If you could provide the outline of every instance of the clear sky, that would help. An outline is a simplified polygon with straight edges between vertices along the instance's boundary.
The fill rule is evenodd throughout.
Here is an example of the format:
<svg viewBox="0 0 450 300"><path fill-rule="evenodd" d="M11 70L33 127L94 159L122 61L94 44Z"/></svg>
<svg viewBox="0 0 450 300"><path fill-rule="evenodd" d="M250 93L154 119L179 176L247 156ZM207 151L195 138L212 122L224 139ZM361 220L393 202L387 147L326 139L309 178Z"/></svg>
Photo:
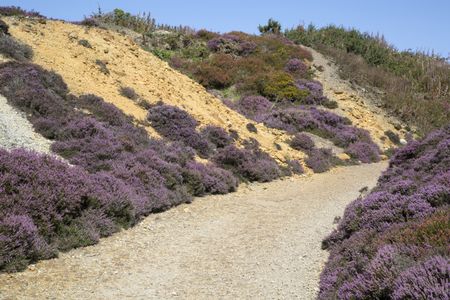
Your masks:
<svg viewBox="0 0 450 300"><path fill-rule="evenodd" d="M284 28L302 24L312 23L318 26L332 24L353 27L365 32L376 33L382 33L389 42L399 49L407 49L428 51L432 50L446 57L450 56L450 0L307 0L226 0L222 1L190 0L75 0L68 1L59 0L1 0L0 5L15 5L29 10L33 9L49 17L68 20L79 20L97 10L99 4L104 12L117 8L121 8L132 13L145 12L151 12L158 22L173 25L187 25L197 29L203 28L221 32L236 30L255 33L258 24L264 24L270 16L280 21Z"/></svg>

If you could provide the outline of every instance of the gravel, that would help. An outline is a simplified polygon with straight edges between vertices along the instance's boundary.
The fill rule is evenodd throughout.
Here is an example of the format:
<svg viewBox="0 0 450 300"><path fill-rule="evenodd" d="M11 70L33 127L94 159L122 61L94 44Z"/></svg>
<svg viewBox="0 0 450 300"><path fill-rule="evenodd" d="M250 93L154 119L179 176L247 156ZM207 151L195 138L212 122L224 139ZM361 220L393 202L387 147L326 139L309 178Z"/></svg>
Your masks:
<svg viewBox="0 0 450 300"><path fill-rule="evenodd" d="M50 148L51 142L35 132L31 123L26 118L26 116L7 103L7 99L0 95L0 147L8 149L20 148L22 147L45 153L50 153Z"/></svg>
<svg viewBox="0 0 450 300"><path fill-rule="evenodd" d="M101 240L98 245L74 250L61 254L60 258L37 263L21 273L0 275L0 299L314 299L317 293L320 273L329 254L321 249L321 240L332 231L334 218L343 214L344 208L359 195L359 190L365 186L373 187L382 171L387 167L386 163L373 164L338 168L326 173L286 179L264 184L252 184L241 188L238 192L222 196L212 196L196 199L191 205L181 205L166 212L149 216L133 228Z"/></svg>

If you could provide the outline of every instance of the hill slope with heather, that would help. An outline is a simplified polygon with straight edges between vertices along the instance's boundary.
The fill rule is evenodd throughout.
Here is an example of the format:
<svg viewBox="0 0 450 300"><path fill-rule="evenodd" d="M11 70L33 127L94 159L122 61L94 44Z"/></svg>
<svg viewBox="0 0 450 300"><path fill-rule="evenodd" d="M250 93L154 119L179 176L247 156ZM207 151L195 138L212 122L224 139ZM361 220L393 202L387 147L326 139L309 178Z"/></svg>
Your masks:
<svg viewBox="0 0 450 300"><path fill-rule="evenodd" d="M304 27L282 33L280 24L273 20L260 27L261 36L235 32L220 34L204 30L158 25L148 16L134 16L119 9L74 23L47 19L38 14L13 7L0 7L0 75L0 272L26 272L0 276L0 295L10 296L20 292L46 297L93 293L98 297L211 297L219 291L222 296L303 297L336 298L441 298L448 294L448 251L446 247L449 197L449 128L444 126L448 119L448 81L444 80L448 65L439 58L399 53L374 38L357 34L356 44L363 48L331 49L329 37L322 41L312 26L305 37ZM403 84L398 94L386 79L376 89L361 78L368 75L373 84L379 72ZM361 67L353 80L343 62L353 56ZM343 34L337 37L354 46L353 32L332 28L325 29ZM374 189L368 192L386 165L380 161L393 157ZM334 57L334 62L313 49L299 44L303 41ZM419 72L415 75L398 73L392 65ZM370 61L373 48L386 61ZM428 79L426 72L436 74L439 84ZM31 279L36 284L31 291L25 287ZM150 288L145 282L159 282L157 287ZM193 290L191 276L200 283ZM332 252L326 265L326 252L319 247ZM101 242L99 246L71 250ZM337 229L324 239L337 222Z"/></svg>
<svg viewBox="0 0 450 300"><path fill-rule="evenodd" d="M182 108L188 112L203 125L216 125L226 129L235 130L243 140L252 137L258 140L263 150L282 161L287 157L298 158L305 157L302 153L290 148L286 143L288 137L283 132L267 128L260 124L255 124L258 129L258 133L250 133L245 126L251 121L227 107L198 84L169 67L167 64L148 52L143 50L129 38L112 31L95 28L84 27L60 21L46 21L45 24L31 20L14 21L9 21L11 34L19 40L31 46L34 51L33 62L49 70L53 70L62 76L73 94L94 94L103 98L134 118L138 122L144 125L151 135L158 136L149 124L146 124L147 110L139 106L136 102L121 95L120 87L128 87L134 89L138 95L153 104L159 101ZM81 40L89 41L91 47L87 48L79 44ZM275 147L275 142L281 146L281 151ZM105 70L101 71L101 64L105 64Z"/></svg>

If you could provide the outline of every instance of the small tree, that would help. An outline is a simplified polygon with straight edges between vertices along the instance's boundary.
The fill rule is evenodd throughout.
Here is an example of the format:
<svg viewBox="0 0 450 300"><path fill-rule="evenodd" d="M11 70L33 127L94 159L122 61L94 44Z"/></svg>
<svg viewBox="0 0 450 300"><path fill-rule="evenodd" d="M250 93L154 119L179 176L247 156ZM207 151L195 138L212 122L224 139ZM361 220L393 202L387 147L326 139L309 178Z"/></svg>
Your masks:
<svg viewBox="0 0 450 300"><path fill-rule="evenodd" d="M261 26L263 25L259 25L258 27L259 31L263 34L267 33L280 34L281 32L281 24L277 21L271 18L268 21L267 25Z"/></svg>

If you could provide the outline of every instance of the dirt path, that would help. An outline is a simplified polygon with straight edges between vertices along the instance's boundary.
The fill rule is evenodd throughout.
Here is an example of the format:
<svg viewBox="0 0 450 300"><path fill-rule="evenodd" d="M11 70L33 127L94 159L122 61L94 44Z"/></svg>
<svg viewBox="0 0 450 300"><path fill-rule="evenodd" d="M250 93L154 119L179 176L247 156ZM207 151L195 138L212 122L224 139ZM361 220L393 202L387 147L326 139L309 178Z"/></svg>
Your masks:
<svg viewBox="0 0 450 300"><path fill-rule="evenodd" d="M380 106L379 94L370 93L363 88L356 85L352 85L349 81L341 79L339 75L338 67L323 55L311 48L305 47L313 54L313 63L316 68L321 69L316 71L317 78L322 84L324 88L324 94L330 99L337 101L339 106L334 112L347 117L358 127L368 130L371 134L375 142L377 142L381 149L385 150L395 145L385 136L385 131L391 130L403 138L407 132L403 129L397 130L395 127L399 128L399 125L402 125L400 121L392 116L388 116Z"/></svg>
<svg viewBox="0 0 450 300"><path fill-rule="evenodd" d="M0 147L8 149L23 147L44 153L50 153L51 142L35 132L31 123L26 119L26 115L20 112L7 103L7 99L0 94Z"/></svg>
<svg viewBox="0 0 450 300"><path fill-rule="evenodd" d="M246 299L250 298L265 299L311 299L315 297L320 273L328 253L320 249L321 240L332 230L334 217L342 214L346 205L357 197L359 189L365 186L373 187L381 172L387 167L385 163L335 169L328 173L261 184L254 184L241 188L239 192L223 196L213 196L197 199L191 205L182 205L164 213L148 217L135 227L103 240L97 245L68 252L56 259L40 262L21 273L0 275L0 299L157 299L175 298L182 299Z"/></svg>

